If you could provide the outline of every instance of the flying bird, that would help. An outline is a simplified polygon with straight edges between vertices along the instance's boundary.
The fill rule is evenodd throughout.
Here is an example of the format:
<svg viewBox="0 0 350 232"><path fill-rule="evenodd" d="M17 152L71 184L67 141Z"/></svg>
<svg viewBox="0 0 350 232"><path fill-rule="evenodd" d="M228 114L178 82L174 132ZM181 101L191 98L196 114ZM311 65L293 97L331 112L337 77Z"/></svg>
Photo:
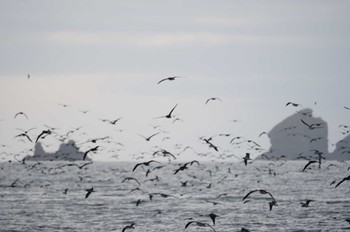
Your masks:
<svg viewBox="0 0 350 232"><path fill-rule="evenodd" d="M255 192L259 192L261 194L268 194L272 199L274 201L277 203L277 202L273 196L272 194L265 190L261 189L256 189L258 190L253 190L251 191L247 194L246 195L242 200L243 201L249 196L253 193Z"/></svg>
<svg viewBox="0 0 350 232"><path fill-rule="evenodd" d="M287 101L286 106L291 105L295 107L297 107L302 106L300 104L292 102L288 102Z"/></svg>
<svg viewBox="0 0 350 232"><path fill-rule="evenodd" d="M307 167L314 163L318 162L319 161L311 160L304 166L304 167L302 171L303 173L307 168Z"/></svg>
<svg viewBox="0 0 350 232"><path fill-rule="evenodd" d="M309 207L309 203L314 200L310 200L308 199L306 200L304 201L306 202L301 202L301 207Z"/></svg>
<svg viewBox="0 0 350 232"><path fill-rule="evenodd" d="M167 80L169 81L173 81L177 78L183 78L178 76L177 76L173 76L171 77L165 78L159 81L157 84L159 84L164 81L168 81Z"/></svg>
<svg viewBox="0 0 350 232"><path fill-rule="evenodd" d="M185 227L186 230L188 226L189 227L192 223L195 223L197 226L202 227L209 227L215 232L216 232L215 230L210 224L197 221L191 221L187 223Z"/></svg>
<svg viewBox="0 0 350 232"><path fill-rule="evenodd" d="M89 152L93 152L98 151L96 150L100 147L98 146L95 147L88 150L84 153L83 160L85 160L87 155Z"/></svg>
<svg viewBox="0 0 350 232"><path fill-rule="evenodd" d="M176 104L168 114L164 116L156 117L159 118L172 118L172 114L174 110L177 106L179 104Z"/></svg>
<svg viewBox="0 0 350 232"><path fill-rule="evenodd" d="M14 118L15 118L20 115L23 115L27 120L28 118L28 116L23 112L19 112L15 114Z"/></svg>
<svg viewBox="0 0 350 232"><path fill-rule="evenodd" d="M140 186L141 184L136 178L132 177L127 177L123 179L125 180L122 181L123 184L125 181L133 180L139 184Z"/></svg>
<svg viewBox="0 0 350 232"><path fill-rule="evenodd" d="M311 130L318 128L323 128L321 126L323 125L320 123L309 124L307 123L302 119L301 118L301 122L305 125Z"/></svg>
<svg viewBox="0 0 350 232"><path fill-rule="evenodd" d="M120 118L113 120L105 119L101 119L101 121L110 123L111 125L115 125L116 123L117 122L123 118L121 116Z"/></svg>
<svg viewBox="0 0 350 232"><path fill-rule="evenodd" d="M251 160L250 155L250 153L246 153L246 156L242 158L244 161L245 166L247 166L248 162L248 160Z"/></svg>
<svg viewBox="0 0 350 232"><path fill-rule="evenodd" d="M161 164L160 162L153 160L149 160L151 161L136 164L133 169L133 173L135 171L137 167L141 165L147 166L151 165L149 164L153 162Z"/></svg>
<svg viewBox="0 0 350 232"><path fill-rule="evenodd" d="M207 99L205 103L206 104L210 101L212 101L217 100L222 102L222 100L221 99L216 97L212 97L212 98Z"/></svg>
<svg viewBox="0 0 350 232"><path fill-rule="evenodd" d="M15 138L20 137L26 137L31 143L32 141L28 135L27 133L23 133L16 135Z"/></svg>
<svg viewBox="0 0 350 232"><path fill-rule="evenodd" d="M146 137L140 134L138 134L146 140L146 141L150 141L151 138L159 134L161 132L157 132L157 133L150 135L152 136Z"/></svg>
<svg viewBox="0 0 350 232"><path fill-rule="evenodd" d="M94 192L95 192L93 188L93 187L89 189L86 189L87 193L86 192L85 198L88 198L91 193Z"/></svg>
<svg viewBox="0 0 350 232"><path fill-rule="evenodd" d="M38 135L35 142L39 142L38 141L43 135L47 134L47 135L52 133L52 132L49 128L48 130L44 130L41 132L42 133Z"/></svg>
<svg viewBox="0 0 350 232"><path fill-rule="evenodd" d="M65 164L61 166L57 167L60 168L67 166L75 166L80 169L81 169L86 166L91 164L94 162L88 162L90 163L86 163L81 165L80 166L74 163Z"/></svg>
<svg viewBox="0 0 350 232"><path fill-rule="evenodd" d="M339 185L345 181L346 181L350 180L350 174L349 176L344 178L337 184L336 184L335 188L339 186Z"/></svg>
<svg viewBox="0 0 350 232"><path fill-rule="evenodd" d="M134 229L134 225L136 224L133 223L129 225L124 227L122 230L122 232L124 232L128 229Z"/></svg>
<svg viewBox="0 0 350 232"><path fill-rule="evenodd" d="M215 224L216 217L220 217L219 216L213 213L210 213L208 216L210 217L213 223L214 226Z"/></svg>

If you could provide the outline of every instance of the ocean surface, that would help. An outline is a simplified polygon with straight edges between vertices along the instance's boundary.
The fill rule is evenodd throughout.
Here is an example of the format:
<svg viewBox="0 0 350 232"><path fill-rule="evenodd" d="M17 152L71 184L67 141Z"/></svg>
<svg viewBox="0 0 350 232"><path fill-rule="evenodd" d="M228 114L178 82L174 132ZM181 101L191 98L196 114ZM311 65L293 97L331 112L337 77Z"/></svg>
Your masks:
<svg viewBox="0 0 350 232"><path fill-rule="evenodd" d="M140 165L133 171L136 163L116 162L95 162L80 168L76 166L67 166L70 162L28 162L24 165L19 163L0 163L0 231L122 231L124 227L134 223L133 228L125 229L126 232L150 231L212 231L225 232L240 231L244 228L250 231L350 231L350 224L345 220L350 218L350 181L345 181L335 189L335 185L350 174L350 163L342 162L324 162L320 170L317 164L312 164L305 172L301 172L308 161L279 161L275 162L255 161L246 166L242 163L199 163L188 164L186 169L175 172L183 163L150 162L149 166ZM263 189L272 194L278 205L269 210L269 204L272 198L267 194L261 194L257 191L249 195L246 200L242 201L243 197L252 190ZM186 224L191 221L197 221L211 226L201 227L194 222L185 229ZM215 225L209 216L212 212L218 216ZM301 207L301 203L308 199L312 200L308 207ZM86 188L95 190L86 198ZM79 166L84 162L74 162Z"/></svg>

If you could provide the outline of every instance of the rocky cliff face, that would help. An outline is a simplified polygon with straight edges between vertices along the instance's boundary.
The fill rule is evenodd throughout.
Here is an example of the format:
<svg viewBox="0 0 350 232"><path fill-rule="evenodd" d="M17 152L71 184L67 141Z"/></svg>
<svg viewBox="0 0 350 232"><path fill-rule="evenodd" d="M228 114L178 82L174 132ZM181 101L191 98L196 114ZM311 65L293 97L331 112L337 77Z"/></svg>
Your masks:
<svg viewBox="0 0 350 232"><path fill-rule="evenodd" d="M340 160L350 160L350 135L347 136L338 142L337 141L335 150L331 153L329 158L331 159Z"/></svg>
<svg viewBox="0 0 350 232"><path fill-rule="evenodd" d="M316 118L312 116L312 109L304 109L290 116L279 123L268 133L271 143L271 147L269 151L262 154L258 159L269 159L273 160L280 159L286 159L288 160L318 158L318 154L321 152L323 157L329 157L328 146L328 127L326 122L320 118Z"/></svg>
<svg viewBox="0 0 350 232"><path fill-rule="evenodd" d="M36 143L33 156L27 155L24 159L28 161L51 161L66 160L70 161L79 160L83 160L84 153L80 152L74 141L71 140L66 143L60 145L59 149L56 152L52 153L45 152L40 142ZM85 160L89 161L90 160L87 156Z"/></svg>

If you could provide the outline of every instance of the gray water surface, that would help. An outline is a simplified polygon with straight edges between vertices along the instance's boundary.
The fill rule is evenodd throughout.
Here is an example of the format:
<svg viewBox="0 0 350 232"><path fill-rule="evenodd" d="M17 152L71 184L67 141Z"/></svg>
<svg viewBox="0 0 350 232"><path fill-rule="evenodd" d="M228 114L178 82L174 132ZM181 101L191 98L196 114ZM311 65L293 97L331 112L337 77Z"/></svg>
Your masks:
<svg viewBox="0 0 350 232"><path fill-rule="evenodd" d="M263 161L256 161L246 167L241 163L205 163L189 165L187 169L174 175L174 171L183 163L151 163L149 167L141 165L133 172L134 163L108 163L96 162L81 169L75 166L62 166L69 162L43 162L33 167L36 162L29 162L25 165L17 163L0 163L0 231L121 231L125 226L135 223L134 229L128 229L125 231L214 231L209 227L200 227L193 223L185 230L185 225L192 220L207 223L219 232L240 231L242 227L254 231L350 231L350 224L344 220L350 218L350 181L344 182L335 189L335 185L350 173L348 163L340 162L325 162L319 170L316 164L305 172L300 172L308 161L267 162ZM278 205L269 210L269 203L272 199L267 194L253 193L247 198L247 202L241 201L249 191L263 188L272 194ZM215 226L208 215L213 212L218 215ZM93 187L95 192L85 199L86 189ZM313 200L308 207L300 207L306 198ZM127 177L137 178L141 185L133 180L122 181ZM186 186L182 186L181 182L187 181ZM153 170L157 166L164 167ZM151 172L146 176L148 168ZM152 201L148 194L153 195ZM136 205L139 199L141 204ZM67 194L63 193L68 188Z"/></svg>

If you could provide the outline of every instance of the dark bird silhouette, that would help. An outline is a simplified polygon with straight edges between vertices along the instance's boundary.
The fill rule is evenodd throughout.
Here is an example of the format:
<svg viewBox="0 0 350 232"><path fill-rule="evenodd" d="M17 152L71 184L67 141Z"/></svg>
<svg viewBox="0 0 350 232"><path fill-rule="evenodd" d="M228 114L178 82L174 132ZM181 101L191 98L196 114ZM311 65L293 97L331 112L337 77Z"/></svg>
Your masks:
<svg viewBox="0 0 350 232"><path fill-rule="evenodd" d="M52 133L53 132L49 129L47 130L43 130L37 137L35 142L39 142L38 141L42 136L46 134L47 135Z"/></svg>
<svg viewBox="0 0 350 232"><path fill-rule="evenodd" d="M276 202L277 201L272 200L274 201L269 202L269 210L271 211L273 207L274 206L278 206Z"/></svg>
<svg viewBox="0 0 350 232"><path fill-rule="evenodd" d="M277 203L277 202L273 196L272 194L265 190L261 189L256 189L258 190L253 190L251 191L247 194L246 195L242 200L243 201L249 196L253 193L255 192L259 192L261 194L268 194L272 199L274 201Z"/></svg>
<svg viewBox="0 0 350 232"><path fill-rule="evenodd" d="M244 157L243 158L245 166L247 166L248 162L248 160L251 160L250 155L250 153L246 153L246 156Z"/></svg>
<svg viewBox="0 0 350 232"><path fill-rule="evenodd" d="M319 128L323 128L321 126L323 125L320 123L309 124L307 123L302 119L301 118L301 122L305 125L311 130Z"/></svg>
<svg viewBox="0 0 350 232"><path fill-rule="evenodd" d="M212 101L217 100L222 102L222 100L221 99L216 97L212 97L212 98L207 99L205 103L206 104L210 101Z"/></svg>
<svg viewBox="0 0 350 232"><path fill-rule="evenodd" d="M67 166L75 166L80 169L81 169L86 166L91 164L94 162L88 162L90 163L86 163L81 165L80 166L74 163L65 164L61 166L57 167L60 168Z"/></svg>
<svg viewBox="0 0 350 232"><path fill-rule="evenodd" d="M345 109L350 110L350 107L344 106Z"/></svg>
<svg viewBox="0 0 350 232"><path fill-rule="evenodd" d="M213 213L210 213L208 216L210 217L213 223L213 225L215 225L215 221L218 216L219 218L219 216Z"/></svg>
<svg viewBox="0 0 350 232"><path fill-rule="evenodd" d="M125 180L122 181L123 184L125 181L135 180L133 181L137 182L140 186L141 184L136 178L132 177L127 177L123 179Z"/></svg>
<svg viewBox="0 0 350 232"><path fill-rule="evenodd" d="M159 118L172 118L172 114L174 110L177 106L179 104L176 104L168 114L164 116L156 117Z"/></svg>
<svg viewBox="0 0 350 232"><path fill-rule="evenodd" d="M146 141L150 141L151 138L159 134L161 132L157 132L157 133L150 135L152 136L146 137L140 134L138 134L146 140Z"/></svg>
<svg viewBox="0 0 350 232"><path fill-rule="evenodd" d="M306 200L304 201L306 202L301 202L301 207L309 207L309 203L314 200L310 200L308 199Z"/></svg>
<svg viewBox="0 0 350 232"><path fill-rule="evenodd" d="M346 181L350 180L350 175L344 178L337 184L336 184L335 188L339 186L339 185L345 181Z"/></svg>
<svg viewBox="0 0 350 232"><path fill-rule="evenodd" d="M95 147L88 150L84 153L83 160L85 160L87 156L87 155L89 152L93 152L98 151L96 150L100 147L98 146Z"/></svg>
<svg viewBox="0 0 350 232"><path fill-rule="evenodd" d="M308 167L312 164L317 162L319 161L311 160L304 166L304 167L302 171L303 173L307 168Z"/></svg>
<svg viewBox="0 0 350 232"><path fill-rule="evenodd" d="M85 198L88 198L91 193L94 192L95 192L93 188L93 187L89 189L86 189L87 193L86 192Z"/></svg>
<svg viewBox="0 0 350 232"><path fill-rule="evenodd" d="M101 119L102 122L107 122L111 124L111 125L115 125L118 121L122 119L122 117L119 118L114 120L105 119Z"/></svg>
<svg viewBox="0 0 350 232"><path fill-rule="evenodd" d="M210 224L197 221L192 221L188 222L185 226L185 228L186 230L188 226L189 227L192 223L195 223L197 226L202 227L209 227L215 232L216 232L215 230Z"/></svg>
<svg viewBox="0 0 350 232"><path fill-rule="evenodd" d="M129 225L124 227L122 230L122 232L124 232L128 229L134 229L135 224L133 223Z"/></svg>
<svg viewBox="0 0 350 232"><path fill-rule="evenodd" d="M68 107L69 107L71 106L66 104L60 103L57 104L65 108Z"/></svg>
<svg viewBox="0 0 350 232"><path fill-rule="evenodd" d="M27 133L23 133L16 135L15 138L20 137L26 137L31 143L32 141L28 135Z"/></svg>
<svg viewBox="0 0 350 232"><path fill-rule="evenodd" d="M19 112L15 114L14 118L15 118L20 115L23 115L27 120L28 118L28 116L23 112Z"/></svg>
<svg viewBox="0 0 350 232"><path fill-rule="evenodd" d="M302 106L300 104L292 102L288 102L287 101L286 106L291 105L295 107L297 107Z"/></svg>
<svg viewBox="0 0 350 232"><path fill-rule="evenodd" d="M262 132L259 134L259 138L260 137L265 134L269 137L271 136L266 132Z"/></svg>
<svg viewBox="0 0 350 232"><path fill-rule="evenodd" d="M133 173L135 171L137 167L141 165L147 166L151 165L149 164L153 162L161 164L160 162L153 160L152 160L145 162L136 164L133 169Z"/></svg>
<svg viewBox="0 0 350 232"><path fill-rule="evenodd" d="M178 78L183 78L178 76L173 76L171 77L165 78L159 81L157 84L159 84L164 81L173 81Z"/></svg>

